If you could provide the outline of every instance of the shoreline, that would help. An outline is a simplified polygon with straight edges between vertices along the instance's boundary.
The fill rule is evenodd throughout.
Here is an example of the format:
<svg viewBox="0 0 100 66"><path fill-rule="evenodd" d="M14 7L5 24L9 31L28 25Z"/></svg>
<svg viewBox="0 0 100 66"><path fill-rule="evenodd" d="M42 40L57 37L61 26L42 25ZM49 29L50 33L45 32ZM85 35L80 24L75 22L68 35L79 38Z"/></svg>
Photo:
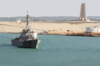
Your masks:
<svg viewBox="0 0 100 66"><path fill-rule="evenodd" d="M57 35L72 36L91 36L95 35L96 36L97 35L98 37L100 33L91 33L90 35L85 33L83 32L85 32L85 28L87 27L100 26L100 23L87 23L89 22L85 23L81 23L81 22L77 24L76 25L76 21L74 25L73 23L75 22L71 23L65 23L61 22L63 23L59 22L61 23L49 22L30 22L30 24L31 28L30 26L31 30L32 30L40 35ZM9 33L16 34L20 34L20 33L26 26L26 22L24 23L25 22L18 23L20 22L0 22L0 33Z"/></svg>
<svg viewBox="0 0 100 66"><path fill-rule="evenodd" d="M89 33L79 32L81 33L77 32L71 32L59 33L52 33L54 32L50 33L38 33L37 31L38 35L54 35L67 36L75 36L88 37L100 37L100 33ZM5 33L12 34L20 34L20 32L0 32L0 33L4 33L5 35Z"/></svg>
<svg viewBox="0 0 100 66"><path fill-rule="evenodd" d="M34 32L39 34L37 35L68 35L66 33L64 34L52 33L40 33L36 32ZM16 34L20 34L20 32L0 32L1 33L5 33Z"/></svg>

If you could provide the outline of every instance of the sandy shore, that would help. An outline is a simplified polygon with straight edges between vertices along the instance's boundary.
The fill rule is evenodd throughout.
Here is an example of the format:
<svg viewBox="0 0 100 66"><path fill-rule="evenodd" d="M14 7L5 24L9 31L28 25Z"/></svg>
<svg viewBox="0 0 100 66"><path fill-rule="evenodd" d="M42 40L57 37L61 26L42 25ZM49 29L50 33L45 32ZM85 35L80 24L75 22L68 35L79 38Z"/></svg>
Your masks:
<svg viewBox="0 0 100 66"><path fill-rule="evenodd" d="M55 34L53 33L58 34L66 34L67 32L68 29L70 32L84 32L85 31L85 27L98 26L100 25L100 23L81 23L77 24L69 23L52 23L48 22L50 23L42 22L30 22L31 29L35 32L38 32L39 33L43 31L44 30L49 30L50 32L48 33ZM18 33L22 31L26 26L26 25L27 24L22 22L21 24L17 22L0 22L0 32L6 33L9 32L14 33Z"/></svg>

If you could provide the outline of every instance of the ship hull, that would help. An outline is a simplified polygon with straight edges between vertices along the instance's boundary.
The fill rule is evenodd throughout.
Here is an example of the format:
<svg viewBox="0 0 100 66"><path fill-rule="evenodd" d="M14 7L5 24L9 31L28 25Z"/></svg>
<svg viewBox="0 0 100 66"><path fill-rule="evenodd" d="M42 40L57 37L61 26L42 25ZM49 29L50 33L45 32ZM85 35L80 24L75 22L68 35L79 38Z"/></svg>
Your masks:
<svg viewBox="0 0 100 66"><path fill-rule="evenodd" d="M38 39L34 40L25 41L13 40L11 41L13 46L15 46L23 48L38 48L38 44L40 43L40 40Z"/></svg>

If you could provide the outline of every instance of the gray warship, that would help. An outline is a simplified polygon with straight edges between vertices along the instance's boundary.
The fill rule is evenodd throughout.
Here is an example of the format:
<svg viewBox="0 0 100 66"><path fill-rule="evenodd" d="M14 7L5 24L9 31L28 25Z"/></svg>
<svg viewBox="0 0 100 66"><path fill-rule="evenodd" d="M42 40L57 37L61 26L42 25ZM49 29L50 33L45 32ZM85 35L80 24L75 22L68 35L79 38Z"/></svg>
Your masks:
<svg viewBox="0 0 100 66"><path fill-rule="evenodd" d="M31 31L29 23L29 16L27 11L27 17L26 15L27 21L26 28L22 30L20 37L16 38L11 40L13 46L15 46L23 48L38 48L38 43L39 45L40 41L38 38L37 33L36 33L32 31Z"/></svg>

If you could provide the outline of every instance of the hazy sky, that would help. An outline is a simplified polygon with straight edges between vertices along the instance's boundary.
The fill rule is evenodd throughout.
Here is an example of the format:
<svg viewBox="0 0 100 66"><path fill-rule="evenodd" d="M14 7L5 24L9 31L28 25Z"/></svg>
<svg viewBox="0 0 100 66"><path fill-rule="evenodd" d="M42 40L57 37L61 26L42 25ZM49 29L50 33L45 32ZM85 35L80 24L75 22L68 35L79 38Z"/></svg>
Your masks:
<svg viewBox="0 0 100 66"><path fill-rule="evenodd" d="M0 0L0 17L6 17L21 16L25 16L27 12L27 10L29 11L29 15L32 16L38 17L41 16L79 16L80 12L81 3L85 3L86 5L86 16L100 16L100 0Z"/></svg>

